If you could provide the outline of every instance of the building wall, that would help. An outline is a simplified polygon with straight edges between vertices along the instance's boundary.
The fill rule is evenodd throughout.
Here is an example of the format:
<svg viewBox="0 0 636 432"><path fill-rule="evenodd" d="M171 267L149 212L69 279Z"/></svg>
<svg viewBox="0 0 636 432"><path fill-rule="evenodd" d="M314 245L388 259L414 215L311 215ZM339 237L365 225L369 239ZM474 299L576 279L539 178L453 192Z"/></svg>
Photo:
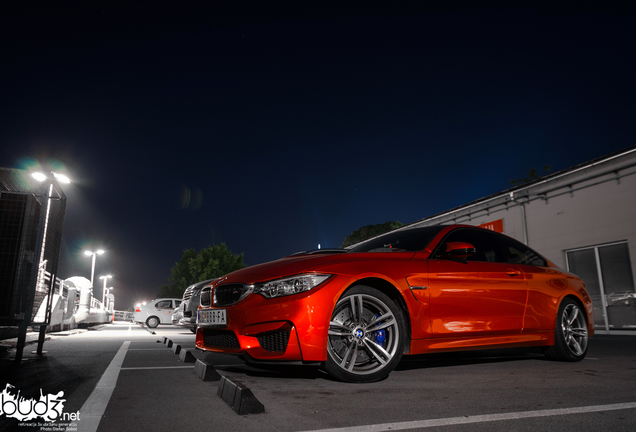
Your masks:
<svg viewBox="0 0 636 432"><path fill-rule="evenodd" d="M533 201L527 205L528 236L528 244L561 267L566 268L565 250L597 245L624 240L628 241L632 269L636 270L636 174L621 178L618 182L613 179L572 193L564 194L546 201L541 200Z"/></svg>

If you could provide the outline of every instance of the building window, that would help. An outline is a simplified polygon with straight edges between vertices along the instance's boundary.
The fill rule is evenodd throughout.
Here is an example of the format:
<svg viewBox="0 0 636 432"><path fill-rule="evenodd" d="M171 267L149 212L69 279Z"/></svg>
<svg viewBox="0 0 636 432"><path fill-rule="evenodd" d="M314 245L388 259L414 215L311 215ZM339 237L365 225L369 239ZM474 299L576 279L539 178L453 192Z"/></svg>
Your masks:
<svg viewBox="0 0 636 432"><path fill-rule="evenodd" d="M568 270L577 275L584 281L593 303L595 327L601 329L609 330L622 329L636 329L636 296L627 241L566 251Z"/></svg>

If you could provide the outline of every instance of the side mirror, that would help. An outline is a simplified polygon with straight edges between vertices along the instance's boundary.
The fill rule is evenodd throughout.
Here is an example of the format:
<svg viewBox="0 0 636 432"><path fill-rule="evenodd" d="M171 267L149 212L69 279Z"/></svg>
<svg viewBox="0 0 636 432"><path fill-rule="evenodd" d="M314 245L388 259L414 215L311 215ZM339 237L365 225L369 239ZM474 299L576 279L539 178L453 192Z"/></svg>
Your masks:
<svg viewBox="0 0 636 432"><path fill-rule="evenodd" d="M438 256L441 258L460 259L464 259L476 254L476 249L472 244L464 242L449 242L442 245L442 249Z"/></svg>

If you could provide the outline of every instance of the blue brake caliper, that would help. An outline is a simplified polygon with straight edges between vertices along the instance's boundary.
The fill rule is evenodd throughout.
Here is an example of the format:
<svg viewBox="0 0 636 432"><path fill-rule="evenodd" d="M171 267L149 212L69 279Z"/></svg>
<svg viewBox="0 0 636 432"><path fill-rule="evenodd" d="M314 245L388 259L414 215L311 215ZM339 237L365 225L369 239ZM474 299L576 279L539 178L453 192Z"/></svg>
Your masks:
<svg viewBox="0 0 636 432"><path fill-rule="evenodd" d="M386 338L386 334L384 329L380 330L378 330L374 333L376 342L377 342L380 347L384 348L384 343ZM381 315L377 314L374 318L378 318Z"/></svg>

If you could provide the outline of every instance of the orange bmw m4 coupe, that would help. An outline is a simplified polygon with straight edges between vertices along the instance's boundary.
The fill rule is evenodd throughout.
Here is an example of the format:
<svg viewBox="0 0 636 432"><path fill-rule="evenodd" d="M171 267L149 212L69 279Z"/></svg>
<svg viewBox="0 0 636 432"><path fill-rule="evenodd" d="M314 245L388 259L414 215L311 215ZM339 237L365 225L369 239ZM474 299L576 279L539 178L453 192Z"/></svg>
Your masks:
<svg viewBox="0 0 636 432"><path fill-rule="evenodd" d="M199 349L242 356L248 362L319 364L333 377L347 382L372 382L385 378L404 355L475 349L540 346L548 357L563 361L579 361L586 356L589 335L593 334L592 304L583 282L576 276L561 269L522 243L499 233L471 226L447 225L396 230L345 249L325 249L302 252L274 261L239 270L214 281L203 289L197 316L196 344Z"/></svg>

